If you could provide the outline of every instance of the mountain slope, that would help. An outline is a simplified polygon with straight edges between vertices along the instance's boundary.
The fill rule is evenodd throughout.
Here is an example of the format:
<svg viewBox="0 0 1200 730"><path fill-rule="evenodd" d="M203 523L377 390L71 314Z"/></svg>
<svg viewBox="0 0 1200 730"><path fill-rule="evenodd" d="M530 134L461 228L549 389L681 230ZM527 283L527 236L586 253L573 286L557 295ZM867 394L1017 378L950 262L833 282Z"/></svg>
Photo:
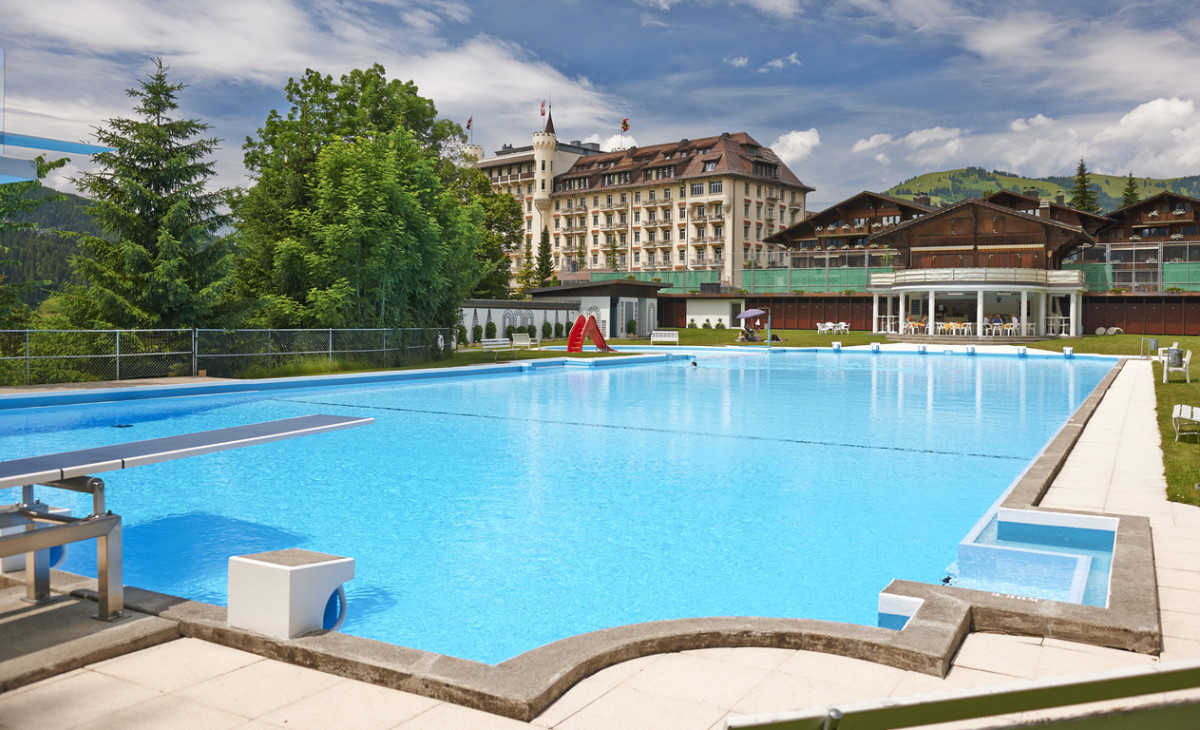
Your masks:
<svg viewBox="0 0 1200 730"><path fill-rule="evenodd" d="M27 304L34 307L62 285L70 276L69 258L78 251L75 241L55 232L65 231L99 235L99 228L85 210L91 202L79 195L67 194L65 200L44 203L29 213L13 217L15 221L36 223L36 229L0 231L0 259L5 262L0 268L0 273L10 283L16 284L32 281L47 281L47 286L30 291L23 297ZM32 198L41 198L53 195L57 192L40 185L31 189L27 195Z"/></svg>
<svg viewBox="0 0 1200 730"><path fill-rule="evenodd" d="M974 166L963 169L928 173L910 179L883 192L894 197L910 199L919 192L928 193L935 206L957 202L968 197L982 198L1001 189L1019 192L1031 187L1038 189L1040 197L1052 197L1061 192L1066 196L1066 203L1070 202L1069 191L1074 184L1072 176L1053 176L1042 178L1027 178L1000 171L986 171ZM1188 176L1172 179L1134 178L1143 199L1167 190L1192 197L1200 197L1200 176ZM1091 179L1100 207L1107 212L1119 207L1127 177L1091 174Z"/></svg>

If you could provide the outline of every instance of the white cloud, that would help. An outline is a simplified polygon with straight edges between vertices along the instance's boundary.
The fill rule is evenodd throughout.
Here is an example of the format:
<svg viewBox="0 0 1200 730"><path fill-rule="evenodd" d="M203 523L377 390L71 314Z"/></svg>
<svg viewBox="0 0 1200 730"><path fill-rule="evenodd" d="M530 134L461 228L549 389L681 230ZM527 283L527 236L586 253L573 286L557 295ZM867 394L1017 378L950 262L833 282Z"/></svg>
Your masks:
<svg viewBox="0 0 1200 730"><path fill-rule="evenodd" d="M1167 135L1196 121L1194 100L1183 100L1175 97L1169 99L1159 98L1140 105L1122 117L1117 123L1102 130L1095 137L1096 141L1135 139L1161 143Z"/></svg>
<svg viewBox="0 0 1200 730"><path fill-rule="evenodd" d="M788 66L802 66L803 64L798 57L798 53L792 52L786 56L774 59L764 64L758 71L765 72L773 70L780 70Z"/></svg>
<svg viewBox="0 0 1200 730"><path fill-rule="evenodd" d="M790 20L798 18L803 15L804 5L803 0L694 0L696 4L704 6L714 6L747 7L758 13L777 20ZM687 0L637 0L638 4L666 12L671 10L675 6L684 4Z"/></svg>
<svg viewBox="0 0 1200 730"><path fill-rule="evenodd" d="M740 68L745 67L748 63L749 59L744 56L739 56L737 57L729 58L724 61L735 68Z"/></svg>
<svg viewBox="0 0 1200 730"><path fill-rule="evenodd" d="M908 147L914 149L925 147L932 144L943 143L947 145L959 140L963 133L962 129L954 128L945 128L938 126L914 131L897 141Z"/></svg>
<svg viewBox="0 0 1200 730"><path fill-rule="evenodd" d="M851 149L852 154L870 150L894 143L894 139L890 134L878 133L866 139L860 139L855 142Z"/></svg>
<svg viewBox="0 0 1200 730"><path fill-rule="evenodd" d="M636 137L628 133L622 134L615 134L607 136L602 136L598 134L592 134L584 137L583 142L594 142L599 143L601 149L605 151L613 151L626 148L639 146Z"/></svg>
<svg viewBox="0 0 1200 730"><path fill-rule="evenodd" d="M1052 119L1039 113L1033 117L1026 119L1018 119L1013 121L1010 125L1010 131L1017 132L1027 131L1033 129L1044 127L1053 123Z"/></svg>
<svg viewBox="0 0 1200 730"><path fill-rule="evenodd" d="M771 149L777 154L784 163L790 166L808 157L821 144L819 132L815 127L804 131L798 130L791 131L781 136L770 145Z"/></svg>
<svg viewBox="0 0 1200 730"><path fill-rule="evenodd" d="M875 161L882 165L890 165L891 161L889 157L885 154L881 152L875 155L874 158Z"/></svg>

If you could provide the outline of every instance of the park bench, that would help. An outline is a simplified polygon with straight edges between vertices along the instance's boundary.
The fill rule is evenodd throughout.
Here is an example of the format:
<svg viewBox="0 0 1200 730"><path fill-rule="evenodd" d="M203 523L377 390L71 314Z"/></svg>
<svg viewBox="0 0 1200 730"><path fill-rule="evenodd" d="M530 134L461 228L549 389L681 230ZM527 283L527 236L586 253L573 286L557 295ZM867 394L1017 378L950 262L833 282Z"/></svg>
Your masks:
<svg viewBox="0 0 1200 730"><path fill-rule="evenodd" d="M49 570L49 548L96 537L99 611L96 618L111 621L121 617L124 608L123 597L121 541L121 517L106 509L104 481L94 474L369 424L375 419L325 415L313 415L26 458L0 462L0 489L21 487L21 501L0 508L0 528L6 528L0 536L0 558L25 554L26 594L31 603L50 600ZM84 517L72 517L35 499L35 484L93 495L92 513Z"/></svg>
<svg viewBox="0 0 1200 730"><path fill-rule="evenodd" d="M536 341L531 338L530 335L523 333L514 333L512 336L512 346L515 348L520 348L539 349Z"/></svg>
<svg viewBox="0 0 1200 730"><path fill-rule="evenodd" d="M660 331L656 330L651 332L651 344L679 344L679 335L678 331Z"/></svg>
<svg viewBox="0 0 1200 730"><path fill-rule="evenodd" d="M491 338L481 340L481 348L486 351L491 351L495 353L496 360L498 361L499 353L515 351L511 341L507 338Z"/></svg>

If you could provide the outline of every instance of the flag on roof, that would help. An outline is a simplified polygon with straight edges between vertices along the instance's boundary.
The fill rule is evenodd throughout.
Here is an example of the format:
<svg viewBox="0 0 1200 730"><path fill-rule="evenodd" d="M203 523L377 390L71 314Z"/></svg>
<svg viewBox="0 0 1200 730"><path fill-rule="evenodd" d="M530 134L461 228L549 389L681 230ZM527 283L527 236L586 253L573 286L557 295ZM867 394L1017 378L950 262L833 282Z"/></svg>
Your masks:
<svg viewBox="0 0 1200 730"><path fill-rule="evenodd" d="M541 103L540 116L545 116L546 112L546 102L543 100Z"/></svg>
<svg viewBox="0 0 1200 730"><path fill-rule="evenodd" d="M471 130L473 118L473 114L468 120L466 124L466 128L468 131Z"/></svg>
<svg viewBox="0 0 1200 730"><path fill-rule="evenodd" d="M627 132L630 127L628 118L623 118L621 124L621 132Z"/></svg>

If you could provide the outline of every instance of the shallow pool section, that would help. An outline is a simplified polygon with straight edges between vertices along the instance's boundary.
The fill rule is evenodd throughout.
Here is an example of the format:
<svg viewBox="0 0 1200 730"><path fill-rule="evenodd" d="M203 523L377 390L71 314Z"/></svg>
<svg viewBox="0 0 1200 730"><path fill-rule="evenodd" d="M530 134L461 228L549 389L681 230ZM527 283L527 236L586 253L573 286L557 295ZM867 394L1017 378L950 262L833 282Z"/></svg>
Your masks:
<svg viewBox="0 0 1200 730"><path fill-rule="evenodd" d="M876 625L879 593L893 578L938 583L955 560L958 543L1110 370L1115 358L928 356L858 352L760 350L637 365L480 369L469 376L0 411L0 458L14 458L317 413L373 417L377 422L364 428L152 465L106 475L108 506L124 517L126 584L224 605L229 556L296 547L355 558L356 576L348 585L346 633L491 663L574 634L630 623L701 616L804 617ZM94 550L75 547L62 568L94 576ZM85 511L83 499L63 506Z"/></svg>
<svg viewBox="0 0 1200 730"><path fill-rule="evenodd" d="M1035 598L1107 607L1111 566L1118 518L1000 508L991 518L974 530L959 546L957 586Z"/></svg>

